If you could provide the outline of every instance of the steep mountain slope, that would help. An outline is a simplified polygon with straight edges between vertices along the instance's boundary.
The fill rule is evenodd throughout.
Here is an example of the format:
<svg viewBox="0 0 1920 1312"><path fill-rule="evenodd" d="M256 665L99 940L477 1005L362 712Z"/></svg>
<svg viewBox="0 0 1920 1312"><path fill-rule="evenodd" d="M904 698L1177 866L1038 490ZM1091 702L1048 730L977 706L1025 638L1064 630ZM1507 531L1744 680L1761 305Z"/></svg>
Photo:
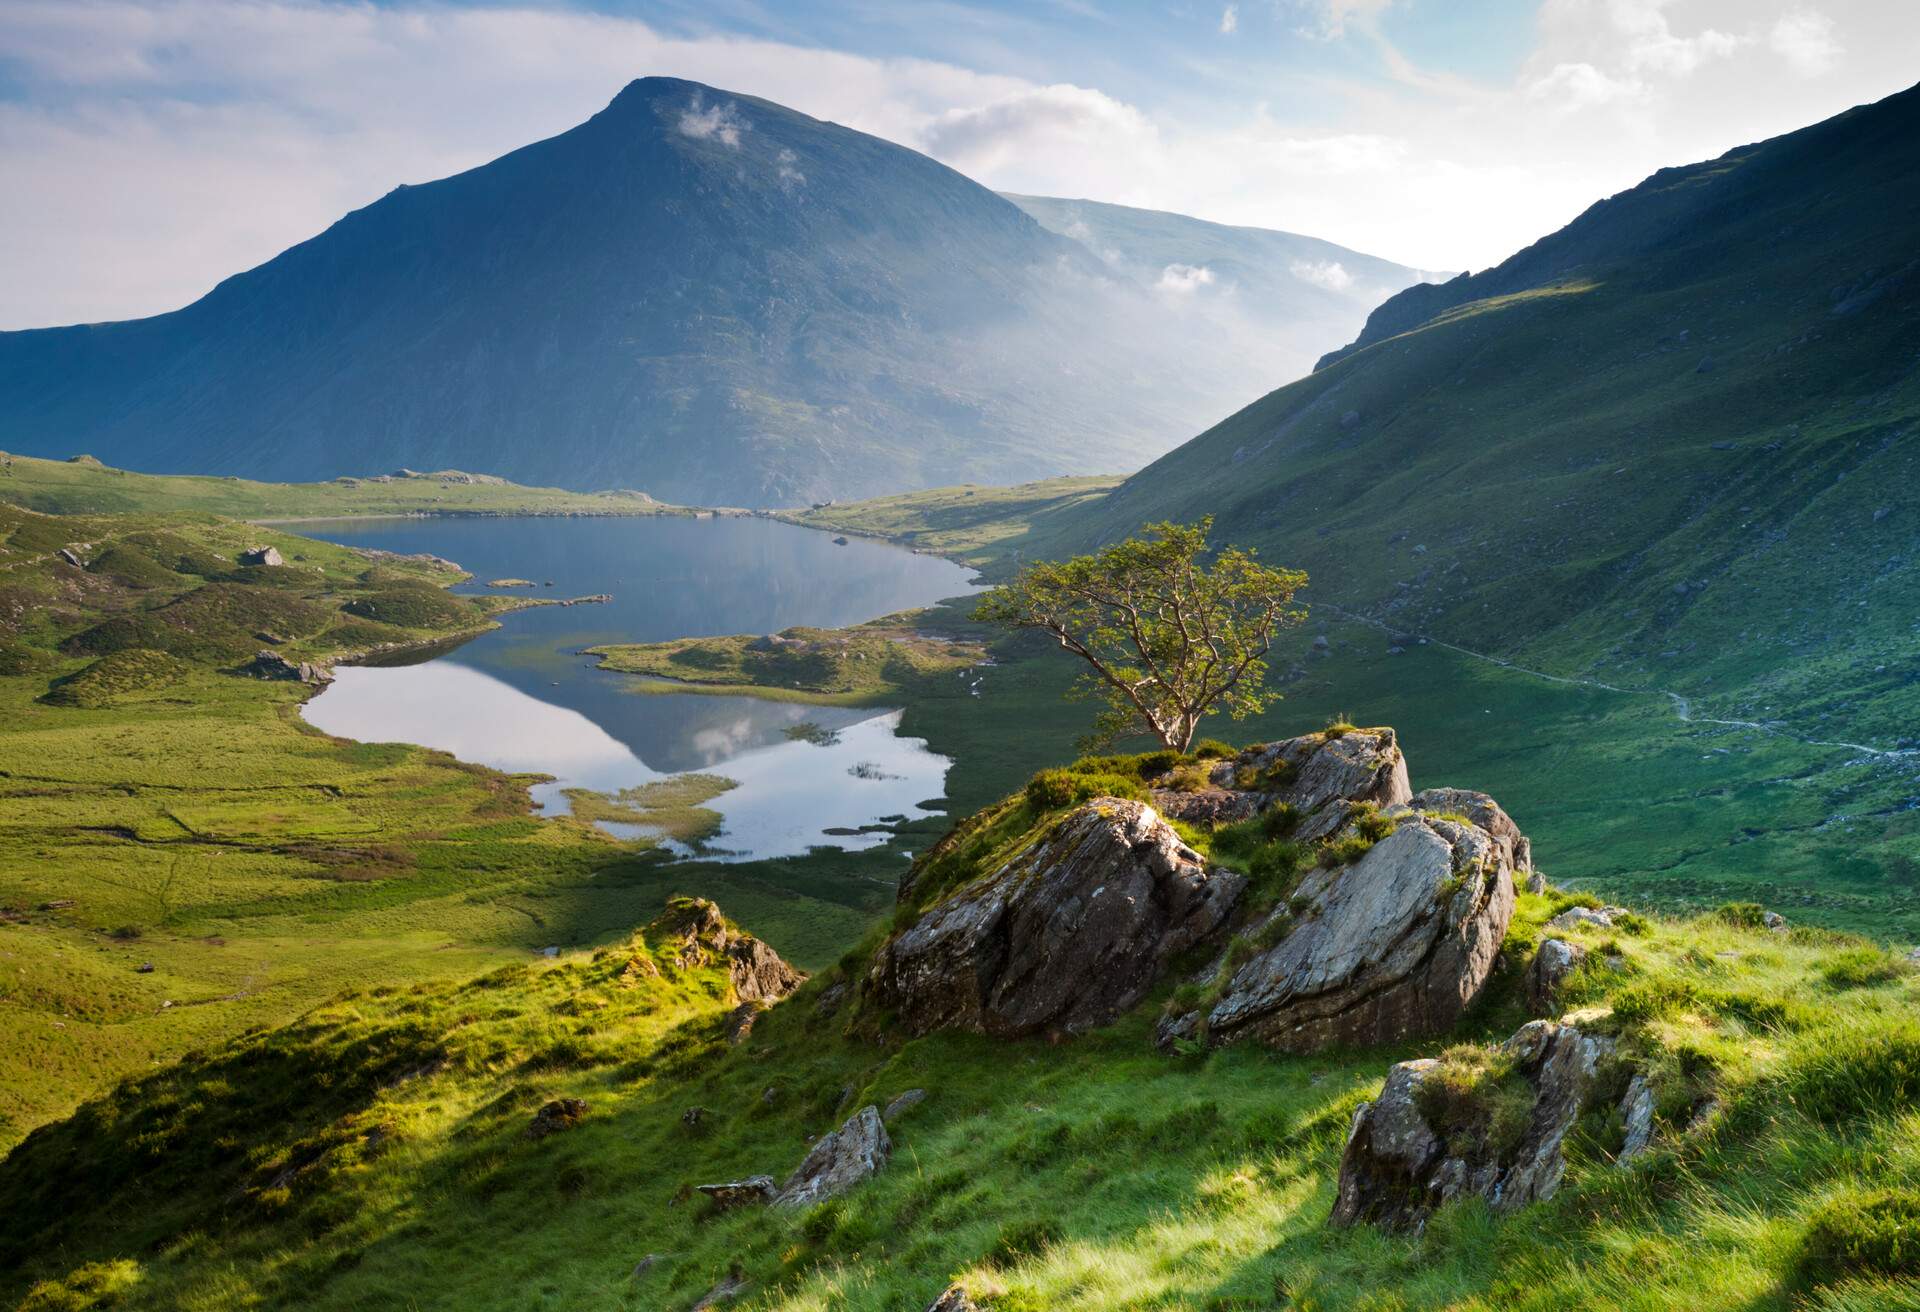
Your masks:
<svg viewBox="0 0 1920 1312"><path fill-rule="evenodd" d="M1920 674L1912 617L1920 586L1920 226L1920 88L1708 163L1661 173L1491 271L1399 295L1381 307L1356 345L1310 377L1267 396L1055 524L1057 550L1113 538L1151 520L1214 517L1220 535L1312 572L1312 596L1405 633L1426 634L1563 675L1687 694L1691 713L1790 723L1803 736L1912 748Z"/></svg>
<svg viewBox="0 0 1920 1312"><path fill-rule="evenodd" d="M1449 275L1420 271L1311 237L1277 230L1219 224L1182 215L1090 201L1007 194L1008 198L1049 230L1083 243L1112 270L1157 291L1169 317L1184 331L1203 323L1216 351L1233 360L1256 392L1305 374L1330 342L1348 340L1363 327L1368 313L1386 297L1414 285L1445 280Z"/></svg>
<svg viewBox="0 0 1920 1312"><path fill-rule="evenodd" d="M141 321L0 334L0 447L60 457L84 450L124 467L296 479L447 466L577 489L628 485L687 504L787 504L969 479L997 480L1134 467L1269 384L1198 337L1164 329L1161 298L1040 225L1005 200L918 153L754 99L668 78L635 81L585 125L458 176L398 190L182 310Z"/></svg>

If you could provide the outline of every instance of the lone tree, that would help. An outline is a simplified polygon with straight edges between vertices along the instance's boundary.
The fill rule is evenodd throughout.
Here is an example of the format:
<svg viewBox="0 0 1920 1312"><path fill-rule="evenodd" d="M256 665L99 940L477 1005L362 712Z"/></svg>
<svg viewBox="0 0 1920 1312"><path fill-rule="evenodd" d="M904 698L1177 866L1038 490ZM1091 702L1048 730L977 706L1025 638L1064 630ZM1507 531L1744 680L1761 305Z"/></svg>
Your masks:
<svg viewBox="0 0 1920 1312"><path fill-rule="evenodd" d="M979 603L975 618L1016 630L1042 630L1089 665L1079 693L1106 701L1089 740L1103 744L1131 732L1148 731L1169 748L1186 752L1202 719L1217 708L1240 720L1278 697L1264 688L1265 658L1277 630L1304 620L1304 610L1290 608L1295 592L1308 582L1305 572L1269 568L1255 561L1253 551L1226 548L1204 563L1211 517L1192 525L1162 523L1146 526L1144 535L1068 561L1034 563Z"/></svg>

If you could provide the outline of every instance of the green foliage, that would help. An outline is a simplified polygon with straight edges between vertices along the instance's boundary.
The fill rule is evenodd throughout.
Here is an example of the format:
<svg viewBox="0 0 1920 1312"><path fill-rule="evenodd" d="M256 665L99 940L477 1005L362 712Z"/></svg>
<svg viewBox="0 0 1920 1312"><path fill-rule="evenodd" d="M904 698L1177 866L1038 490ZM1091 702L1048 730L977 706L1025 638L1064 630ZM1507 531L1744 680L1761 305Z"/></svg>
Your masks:
<svg viewBox="0 0 1920 1312"><path fill-rule="evenodd" d="M72 674L55 679L42 699L45 704L95 709L117 705L146 696L171 690L187 682L193 676L194 666L164 652L131 649L104 656Z"/></svg>
<svg viewBox="0 0 1920 1312"><path fill-rule="evenodd" d="M1203 738L1193 745L1191 752L1192 756L1201 760L1212 760L1229 759L1236 755L1236 749L1216 738Z"/></svg>
<svg viewBox="0 0 1920 1312"><path fill-rule="evenodd" d="M1832 1284L1849 1277L1870 1276L1920 1278L1920 1193L1910 1189L1848 1190L1822 1205L1813 1215L1801 1244L1796 1273L1808 1285Z"/></svg>
<svg viewBox="0 0 1920 1312"><path fill-rule="evenodd" d="M1821 977L1829 986L1838 989L1870 987L1897 981L1911 973L1910 968L1901 960L1885 950L1876 946L1860 945L1847 948L1836 954L1822 970Z"/></svg>
<svg viewBox="0 0 1920 1312"><path fill-rule="evenodd" d="M1274 696L1264 689L1265 657L1278 630L1300 623L1305 612L1289 608L1295 592L1306 584L1306 574L1259 565L1253 553L1234 548L1219 550L1203 565L1211 519L1191 525L1148 524L1143 535L1070 560L1031 564L980 602L974 618L1006 629L1044 632L1090 667L1078 687L1106 704L1091 738L1105 743L1132 732L1148 733L1176 752L1186 752L1202 719L1217 708L1238 719L1259 712Z"/></svg>
<svg viewBox="0 0 1920 1312"><path fill-rule="evenodd" d="M1415 1103L1428 1124L1448 1144L1450 1152L1471 1158L1505 1159L1518 1146L1527 1129L1536 1096L1531 1085L1518 1070L1512 1054L1497 1046L1466 1044L1447 1048L1436 1065L1423 1072L1415 1090Z"/></svg>
<svg viewBox="0 0 1920 1312"><path fill-rule="evenodd" d="M350 601L342 608L349 614L408 629L445 629L478 622L481 618L470 601L450 595L443 589L426 584L389 586Z"/></svg>
<svg viewBox="0 0 1920 1312"><path fill-rule="evenodd" d="M1789 1100L1806 1115L1827 1124L1838 1125L1863 1117L1904 1111L1920 1099L1920 1022L1907 1015L1890 1016L1870 1014L1846 1016L1843 1020L1801 1036L1787 1055L1781 1078Z"/></svg>
<svg viewBox="0 0 1920 1312"><path fill-rule="evenodd" d="M1744 901L1724 903L1715 909L1715 915L1727 924L1746 929L1760 929L1764 927L1764 908L1757 902Z"/></svg>

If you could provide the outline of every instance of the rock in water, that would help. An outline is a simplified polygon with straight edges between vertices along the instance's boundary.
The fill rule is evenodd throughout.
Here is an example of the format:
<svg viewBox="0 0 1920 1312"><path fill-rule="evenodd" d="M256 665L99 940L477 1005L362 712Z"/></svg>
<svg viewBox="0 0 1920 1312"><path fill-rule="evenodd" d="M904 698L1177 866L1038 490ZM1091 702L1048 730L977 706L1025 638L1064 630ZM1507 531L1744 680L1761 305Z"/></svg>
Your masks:
<svg viewBox="0 0 1920 1312"><path fill-rule="evenodd" d="M772 1200L773 1206L800 1207L841 1195L886 1166L893 1148L877 1107L868 1105L849 1118L840 1129L820 1139Z"/></svg>
<svg viewBox="0 0 1920 1312"><path fill-rule="evenodd" d="M1356 1109L1343 1157L1331 1223L1340 1227L1368 1221L1392 1230L1419 1231L1437 1206L1457 1198L1478 1194L1499 1213L1553 1197L1564 1173L1563 1142L1580 1115L1602 1094L1601 1062L1613 1052L1613 1041L1570 1024L1534 1020L1515 1033L1501 1048L1513 1064L1512 1078L1524 1080L1534 1099L1524 1129L1514 1143L1498 1144L1486 1125L1454 1126L1451 1141L1430 1123L1422 1102L1422 1084L1434 1078L1440 1063L1433 1058L1404 1062L1391 1067L1380 1098ZM1640 1104L1632 1100L1645 1082L1635 1081L1622 1105L1631 1122ZM1643 1096L1650 1121L1651 1096Z"/></svg>
<svg viewBox="0 0 1920 1312"><path fill-rule="evenodd" d="M1350 866L1314 869L1300 883L1292 904L1307 903L1298 925L1279 942L1242 964L1211 1008L1168 1018L1160 1027L1161 1043L1204 1037L1214 1044L1251 1037L1284 1051L1311 1052L1335 1045L1367 1045L1438 1033L1449 1027L1480 992L1493 965L1515 904L1515 892L1507 849L1476 825L1400 808L1396 827ZM1273 913L1276 918L1290 914L1285 905Z"/></svg>
<svg viewBox="0 0 1920 1312"><path fill-rule="evenodd" d="M952 1027L1001 1036L1080 1032L1106 1023L1135 1006L1156 981L1170 957L1206 940L1225 925L1246 886L1243 876L1212 870L1148 804L1104 797L1081 805L993 874L963 888L935 906L878 952L867 983L872 996L916 1035Z"/></svg>

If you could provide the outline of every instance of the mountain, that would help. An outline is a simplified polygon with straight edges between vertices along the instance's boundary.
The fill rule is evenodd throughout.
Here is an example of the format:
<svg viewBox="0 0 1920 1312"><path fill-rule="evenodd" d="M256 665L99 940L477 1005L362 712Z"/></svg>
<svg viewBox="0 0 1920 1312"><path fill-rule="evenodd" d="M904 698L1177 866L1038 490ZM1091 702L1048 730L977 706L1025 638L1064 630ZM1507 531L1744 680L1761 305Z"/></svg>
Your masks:
<svg viewBox="0 0 1920 1312"><path fill-rule="evenodd" d="M1563 676L1681 693L1700 714L1790 724L1799 734L1895 750L1919 745L1920 665L1912 619L1920 594L1920 224L1920 87L1794 133L1653 176L1491 270L1400 293L1376 310L1358 339L1315 373L1250 405L1050 527L1056 550L1122 537L1147 521L1214 516L1217 534L1312 573L1311 597L1403 633L1428 635Z"/></svg>
<svg viewBox="0 0 1920 1312"><path fill-rule="evenodd" d="M180 311L136 321L0 334L0 446L39 455L87 453L132 470L193 470L288 481L448 466L577 489L626 485L684 504L784 504L929 485L1134 467L1272 383L1212 348L1211 333L1176 332L1164 321L1165 297L1123 275L981 186L916 152L752 98L669 78L634 81L588 123L452 178L399 189Z"/></svg>
<svg viewBox="0 0 1920 1312"><path fill-rule="evenodd" d="M1419 284L1445 281L1452 275L1417 270L1312 237L1270 229L1224 225L1177 214L1083 200L1004 194L1048 230L1083 243L1113 272L1158 292L1169 318L1204 319L1216 350L1228 354L1260 391L1307 373L1332 342L1350 339L1384 298Z"/></svg>

